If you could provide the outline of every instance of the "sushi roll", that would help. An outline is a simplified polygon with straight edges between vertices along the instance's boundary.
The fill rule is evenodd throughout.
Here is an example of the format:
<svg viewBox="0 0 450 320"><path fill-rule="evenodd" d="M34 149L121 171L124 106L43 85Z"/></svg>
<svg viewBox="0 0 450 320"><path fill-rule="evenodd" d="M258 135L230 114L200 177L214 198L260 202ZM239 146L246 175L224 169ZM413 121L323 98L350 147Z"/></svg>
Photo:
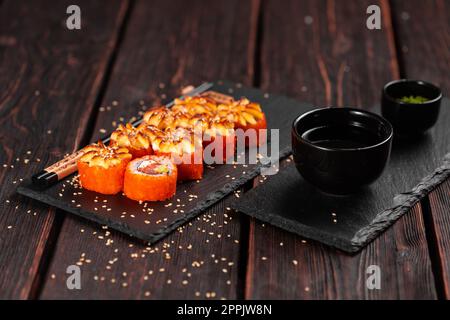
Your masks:
<svg viewBox="0 0 450 320"><path fill-rule="evenodd" d="M146 124L161 129L172 126L174 122L175 117L175 113L173 112L169 109L165 107L159 107L148 111L144 113L143 119Z"/></svg>
<svg viewBox="0 0 450 320"><path fill-rule="evenodd" d="M125 125L120 124L117 130L116 130L111 134L110 143L111 146L125 147L132 154L133 158L137 158L152 154L151 140L147 134L145 128L141 127L135 128L129 123Z"/></svg>
<svg viewBox="0 0 450 320"><path fill-rule="evenodd" d="M203 137L203 145L204 149L208 148L204 158L210 155L214 158L216 158L216 153L215 151L221 148L221 156L217 155L221 159L215 163L225 162L229 159L234 156L236 145L236 139L234 127L234 123L228 120L219 117L215 117L205 122L201 122L204 124ZM205 159L205 162L210 163L212 162L208 159ZM209 148L213 148L209 155L208 153Z"/></svg>
<svg viewBox="0 0 450 320"><path fill-rule="evenodd" d="M257 140L253 142L246 138L246 146L253 147L257 145L261 145L266 142L266 134L261 134L259 130L262 129L267 129L267 124L265 115L261 108L260 104L252 102L245 98L243 98L228 104L222 104L218 106L218 113L230 114L234 123L235 129L242 129L244 132L248 130L256 130L256 134Z"/></svg>
<svg viewBox="0 0 450 320"><path fill-rule="evenodd" d="M184 127L188 127L190 126L189 122L190 116L181 110L176 111L165 107L158 107L160 108L153 109L148 111L144 114L143 119L146 124L157 128L163 130L167 128L176 128L180 126Z"/></svg>
<svg viewBox="0 0 450 320"><path fill-rule="evenodd" d="M151 155L135 159L129 162L125 172L123 189L125 196L133 200L140 201L162 201L170 198L176 193L177 173L177 168L170 159L169 157Z"/></svg>
<svg viewBox="0 0 450 320"><path fill-rule="evenodd" d="M202 118L205 120L211 117L215 116L217 109L217 103L213 100L209 98L205 97L200 97L197 96L193 97L186 97L183 99L175 99L174 106L170 109L176 112L181 112L186 114L191 117Z"/></svg>
<svg viewBox="0 0 450 320"><path fill-rule="evenodd" d="M170 157L177 166L178 172L178 181L191 180L197 180L203 178L203 163L202 159L203 151L200 135L196 135L193 130L179 127L175 129L167 128L159 137L155 137L152 142L152 146L156 154Z"/></svg>
<svg viewBox="0 0 450 320"><path fill-rule="evenodd" d="M122 191L125 171L127 165L132 157L127 148L105 146L105 145L100 142L98 144L94 144L86 147L84 154L78 161L77 164L81 186L86 189L104 194L115 194Z"/></svg>

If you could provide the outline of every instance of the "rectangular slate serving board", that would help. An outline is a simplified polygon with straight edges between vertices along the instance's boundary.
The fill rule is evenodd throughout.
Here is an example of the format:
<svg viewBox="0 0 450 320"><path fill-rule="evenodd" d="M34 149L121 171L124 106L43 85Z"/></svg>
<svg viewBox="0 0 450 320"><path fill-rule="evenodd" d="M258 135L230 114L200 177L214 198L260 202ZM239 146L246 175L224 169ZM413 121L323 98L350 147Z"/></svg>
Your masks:
<svg viewBox="0 0 450 320"><path fill-rule="evenodd" d="M35 189L29 178L17 188L17 192L24 195L117 230L151 243L158 241L174 230L229 194L259 174L262 164L235 165L223 164L209 167L205 166L204 178L200 182L193 181L178 184L176 195L170 200L163 202L157 202L139 203L128 199L121 194L110 196L100 194L79 188L74 181L77 176L73 175L44 190ZM282 96L268 95L256 89L242 87L242 85L219 81L210 89L239 98L244 96L253 101L259 102L267 116L268 128L280 129L279 158L286 157L290 152L290 131L292 120L298 115L310 110L311 106ZM268 148L270 151L270 140Z"/></svg>
<svg viewBox="0 0 450 320"><path fill-rule="evenodd" d="M323 194L305 181L298 173L292 161L276 175L269 178L260 186L248 192L236 202L232 203L231 207L241 212L289 231L350 253L355 253L364 247L390 226L424 196L450 176L450 100L443 99L438 123L427 133L421 137L408 140L394 139L390 161L382 176L374 183L357 194L346 196L332 196Z"/></svg>

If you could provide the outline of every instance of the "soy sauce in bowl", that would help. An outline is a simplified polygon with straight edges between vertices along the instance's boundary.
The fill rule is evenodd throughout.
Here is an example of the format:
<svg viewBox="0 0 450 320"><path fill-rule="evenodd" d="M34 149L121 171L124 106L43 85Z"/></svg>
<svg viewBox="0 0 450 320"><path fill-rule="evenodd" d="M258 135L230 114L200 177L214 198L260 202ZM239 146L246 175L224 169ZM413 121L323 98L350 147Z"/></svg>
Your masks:
<svg viewBox="0 0 450 320"><path fill-rule="evenodd" d="M348 108L324 108L311 111L296 118L293 123L292 130L292 146L294 161L297 168L302 177L322 191L333 194L348 194L357 192L361 187L369 185L381 175L388 161L391 148L393 132L391 124L381 116L363 110Z"/></svg>
<svg viewBox="0 0 450 320"><path fill-rule="evenodd" d="M301 137L306 140L319 147L337 149L347 149L364 148L376 144L379 140L378 136L372 132L364 128L354 125L334 125L330 126L322 126L310 129L304 132Z"/></svg>

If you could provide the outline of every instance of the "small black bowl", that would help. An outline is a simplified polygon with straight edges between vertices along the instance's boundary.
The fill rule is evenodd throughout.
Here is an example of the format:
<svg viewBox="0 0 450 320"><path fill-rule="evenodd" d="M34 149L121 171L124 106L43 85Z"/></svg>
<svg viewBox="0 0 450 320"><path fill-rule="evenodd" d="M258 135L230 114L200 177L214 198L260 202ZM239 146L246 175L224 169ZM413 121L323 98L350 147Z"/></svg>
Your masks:
<svg viewBox="0 0 450 320"><path fill-rule="evenodd" d="M416 80L408 80L404 79L390 82L384 86L382 93L382 115L393 124L395 134L401 136L414 136L422 134L434 125L438 118L440 106L442 98L442 93L440 89L432 84L424 81ZM401 97L420 96L428 99L422 103L413 103L400 101Z"/></svg>
<svg viewBox="0 0 450 320"><path fill-rule="evenodd" d="M389 159L392 144L393 130L391 124L384 118L370 112L351 108L325 108L314 110L301 115L294 120L292 127L292 147L295 164L302 177L320 190L327 193L341 195L357 192L361 187L369 185L381 175Z"/></svg>

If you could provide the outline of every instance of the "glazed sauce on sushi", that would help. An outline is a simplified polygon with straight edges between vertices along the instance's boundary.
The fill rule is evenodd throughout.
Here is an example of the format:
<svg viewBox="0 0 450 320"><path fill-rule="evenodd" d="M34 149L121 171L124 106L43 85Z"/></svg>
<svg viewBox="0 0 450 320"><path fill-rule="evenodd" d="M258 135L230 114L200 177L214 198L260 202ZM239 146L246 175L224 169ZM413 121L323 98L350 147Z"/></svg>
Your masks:
<svg viewBox="0 0 450 320"><path fill-rule="evenodd" d="M320 147L336 149L349 149L362 148L377 144L380 140L377 134L365 128L359 126L345 125L335 125L333 126L323 126L310 129L302 134L302 138Z"/></svg>

